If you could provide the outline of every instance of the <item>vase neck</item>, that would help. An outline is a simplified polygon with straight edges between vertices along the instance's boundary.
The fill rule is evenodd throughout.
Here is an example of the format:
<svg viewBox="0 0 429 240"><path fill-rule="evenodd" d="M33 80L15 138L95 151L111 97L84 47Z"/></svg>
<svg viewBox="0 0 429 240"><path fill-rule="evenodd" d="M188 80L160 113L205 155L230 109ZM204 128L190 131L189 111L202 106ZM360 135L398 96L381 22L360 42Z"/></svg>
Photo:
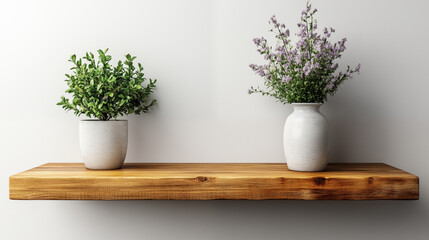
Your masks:
<svg viewBox="0 0 429 240"><path fill-rule="evenodd" d="M294 111L300 112L303 111L314 111L319 112L320 106L323 104L319 103L294 103L290 104L293 106Z"/></svg>

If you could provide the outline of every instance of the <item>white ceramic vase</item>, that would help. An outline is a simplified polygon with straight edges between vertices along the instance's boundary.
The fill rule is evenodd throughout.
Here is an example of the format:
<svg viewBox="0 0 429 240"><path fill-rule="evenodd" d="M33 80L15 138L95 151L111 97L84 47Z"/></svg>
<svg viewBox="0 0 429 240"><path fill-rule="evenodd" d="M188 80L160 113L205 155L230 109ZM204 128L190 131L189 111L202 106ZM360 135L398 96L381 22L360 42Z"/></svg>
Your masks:
<svg viewBox="0 0 429 240"><path fill-rule="evenodd" d="M289 170L300 171L322 171L327 167L329 137L329 127L327 119L320 113L319 109L321 105L320 103L293 103L292 105L294 110L288 117L285 123L284 132L284 151Z"/></svg>
<svg viewBox="0 0 429 240"><path fill-rule="evenodd" d="M89 120L81 120L79 128L80 147L81 153L85 166L90 169L96 169L103 170L120 168L123 164L126 157L128 138L128 120L115 120L105 121L93 120L87 119Z"/></svg>

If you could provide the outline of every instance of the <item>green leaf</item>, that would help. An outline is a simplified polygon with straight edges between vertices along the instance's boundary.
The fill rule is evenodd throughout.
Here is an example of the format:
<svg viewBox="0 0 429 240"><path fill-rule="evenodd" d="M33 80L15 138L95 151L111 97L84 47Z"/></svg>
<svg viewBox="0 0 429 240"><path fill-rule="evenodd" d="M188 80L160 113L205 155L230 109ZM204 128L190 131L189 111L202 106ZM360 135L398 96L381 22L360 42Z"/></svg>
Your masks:
<svg viewBox="0 0 429 240"><path fill-rule="evenodd" d="M71 69L72 73L64 74L67 78L66 82L68 87L65 92L71 96L71 102L63 96L57 104L67 111L71 110L78 116L83 114L89 117L95 117L104 120L115 119L119 116L135 113L146 112L153 104L143 106L149 100L155 86L156 80L150 79L149 83L143 85L144 80L143 66L137 62L138 70L134 67L133 61L137 58L129 54L125 55L125 61L118 61L117 66L113 66L108 62L113 58L107 54L108 50L97 50L98 55L98 59L90 52L86 53L83 58L77 58L76 55L72 55L69 60L75 65Z"/></svg>

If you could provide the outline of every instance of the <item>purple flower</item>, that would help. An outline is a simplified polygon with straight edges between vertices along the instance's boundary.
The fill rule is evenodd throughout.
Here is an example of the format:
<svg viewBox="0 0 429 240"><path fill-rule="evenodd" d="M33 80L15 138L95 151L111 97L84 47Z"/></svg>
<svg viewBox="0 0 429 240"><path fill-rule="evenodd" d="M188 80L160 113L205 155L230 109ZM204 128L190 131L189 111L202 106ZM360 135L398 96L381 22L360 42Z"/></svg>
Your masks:
<svg viewBox="0 0 429 240"><path fill-rule="evenodd" d="M351 72L349 70L346 74L347 78L350 78L351 76Z"/></svg>
<svg viewBox="0 0 429 240"><path fill-rule="evenodd" d="M260 41L259 38L254 38L253 41L256 45L259 45Z"/></svg>
<svg viewBox="0 0 429 240"><path fill-rule="evenodd" d="M301 49L305 44L305 43L304 39L301 39L297 44L297 46L296 44L297 49Z"/></svg>
<svg viewBox="0 0 429 240"><path fill-rule="evenodd" d="M334 82L332 81L330 81L328 85L329 90L332 90L334 86Z"/></svg>
<svg viewBox="0 0 429 240"><path fill-rule="evenodd" d="M274 14L271 18L271 23L273 24L277 24L277 20L275 15Z"/></svg>
<svg viewBox="0 0 429 240"><path fill-rule="evenodd" d="M355 69L354 71L360 73L360 69L361 65L360 62Z"/></svg>
<svg viewBox="0 0 429 240"><path fill-rule="evenodd" d="M269 22L273 27L277 41L277 45L272 47L268 45L266 39L262 38L256 38L252 41L257 45L257 50L267 61L267 65L261 65L249 64L250 68L257 74L264 78L268 91L250 89L249 93L258 92L278 97L284 103L290 101L288 91L295 91L293 85L289 85L285 93L283 88L280 92L286 95L279 95L279 75L281 83L288 84L293 77L294 84L303 81L321 81L314 86L320 86L319 92L310 93L294 92L295 96L299 96L301 100L306 98L308 93L312 97L316 96L322 103L326 98L326 94L333 94L341 83L347 78L351 78L353 73L360 71L360 63L353 70L348 67L345 73L342 72L336 73L340 65L334 62L341 57L346 48L345 44L348 39L344 38L337 42L330 42L331 34L335 32L335 29L325 27L319 34L317 21L313 18L318 9L312 10L311 4L307 3L306 9L302 11L301 20L297 25L298 29L296 36L298 36L298 40L294 43L289 38L290 32L285 25L278 22L275 15L271 17Z"/></svg>
<svg viewBox="0 0 429 240"><path fill-rule="evenodd" d="M317 62L313 64L313 68L316 69L320 68L320 64L321 63Z"/></svg>
<svg viewBox="0 0 429 240"><path fill-rule="evenodd" d="M287 75L285 76L284 77L283 75L282 82L286 83L290 83L289 82L291 79L291 77Z"/></svg>

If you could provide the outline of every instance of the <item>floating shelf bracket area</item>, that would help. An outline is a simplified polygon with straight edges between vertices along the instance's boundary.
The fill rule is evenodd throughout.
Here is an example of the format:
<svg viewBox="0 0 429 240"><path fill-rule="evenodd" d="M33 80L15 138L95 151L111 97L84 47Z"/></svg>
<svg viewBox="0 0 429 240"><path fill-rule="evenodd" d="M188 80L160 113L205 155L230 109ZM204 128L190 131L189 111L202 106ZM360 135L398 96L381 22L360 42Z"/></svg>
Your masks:
<svg viewBox="0 0 429 240"><path fill-rule="evenodd" d="M113 170L87 170L82 163L48 163L24 172L11 176L9 180L10 199L35 200L192 200L213 200L217 199L244 200L292 199L297 200L415 200L419 198L419 177L382 163L337 163L329 164L327 170L323 172L299 172L289 171L286 164L264 163L127 163L121 169Z"/></svg>

